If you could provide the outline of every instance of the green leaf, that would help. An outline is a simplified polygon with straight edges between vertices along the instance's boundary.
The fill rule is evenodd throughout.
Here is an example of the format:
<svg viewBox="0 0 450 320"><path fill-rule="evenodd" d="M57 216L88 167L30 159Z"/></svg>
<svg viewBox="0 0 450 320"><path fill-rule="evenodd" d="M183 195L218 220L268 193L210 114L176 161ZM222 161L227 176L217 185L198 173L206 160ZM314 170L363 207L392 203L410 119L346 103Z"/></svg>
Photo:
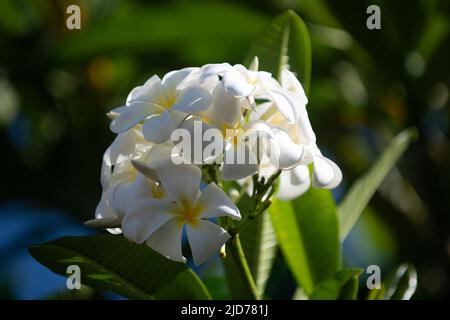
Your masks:
<svg viewBox="0 0 450 320"><path fill-rule="evenodd" d="M370 300L408 300L412 297L416 290L417 286L417 274L416 269L412 265L404 263L397 268L393 273L389 275L385 281L382 284L380 289L374 289L370 290L367 299Z"/></svg>
<svg viewBox="0 0 450 320"><path fill-rule="evenodd" d="M130 298L141 299L163 298L168 299L209 299L210 296L200 279L184 264L171 261L155 252L146 246L133 244L120 236L106 234L78 237L70 236L56 239L43 244L30 246L29 251L34 258L49 269L60 275L67 276L66 270L69 265L79 265L81 272L81 283L96 289L111 291Z"/></svg>
<svg viewBox="0 0 450 320"><path fill-rule="evenodd" d="M288 265L298 284L309 296L317 284L331 277L340 269L341 259L338 224L335 202L329 190L321 190L311 188L308 192L292 202L286 202L275 200L269 210L280 247Z"/></svg>
<svg viewBox="0 0 450 320"><path fill-rule="evenodd" d="M271 72L275 77L279 78L281 70L289 66L290 70L296 73L306 93L308 94L311 74L311 47L309 34L305 24L299 16L293 10L288 10L275 18L251 46L246 59L246 65L249 65L254 56L258 56L260 64L260 70Z"/></svg>
<svg viewBox="0 0 450 320"><path fill-rule="evenodd" d="M359 285L359 277L353 277L342 287L338 297L337 296L337 300L356 300L357 298L358 291Z"/></svg>
<svg viewBox="0 0 450 320"><path fill-rule="evenodd" d="M363 270L361 269L344 269L339 271L332 277L324 281L317 285L313 292L310 296L310 299L319 300L352 300L356 299L358 287L358 281L359 277Z"/></svg>
<svg viewBox="0 0 450 320"><path fill-rule="evenodd" d="M275 232L273 228L271 219L268 212L264 212L250 222L240 233L240 237L242 245L249 267L258 289L261 294L264 290L272 268L276 254L277 246Z"/></svg>
<svg viewBox="0 0 450 320"><path fill-rule="evenodd" d="M368 171L353 184L338 207L338 214L340 222L340 236L342 240L346 237L373 195L386 176L413 140L417 138L417 130L412 128L404 131L396 136Z"/></svg>
<svg viewBox="0 0 450 320"><path fill-rule="evenodd" d="M117 52L127 55L134 52L142 53L171 55L179 53L183 55L182 63L198 64L225 59L230 56L236 59L240 58L239 49L246 46L251 38L267 21L265 16L241 6L226 2L191 2L174 1L164 6L143 4L135 2L126 1L116 3L111 13L98 19L90 19L89 27L83 28L77 33L69 33L56 43L53 59L63 64L69 61L74 61L90 59L95 56ZM166 68L165 63L159 62L158 67ZM210 48L221 48L216 50Z"/></svg>

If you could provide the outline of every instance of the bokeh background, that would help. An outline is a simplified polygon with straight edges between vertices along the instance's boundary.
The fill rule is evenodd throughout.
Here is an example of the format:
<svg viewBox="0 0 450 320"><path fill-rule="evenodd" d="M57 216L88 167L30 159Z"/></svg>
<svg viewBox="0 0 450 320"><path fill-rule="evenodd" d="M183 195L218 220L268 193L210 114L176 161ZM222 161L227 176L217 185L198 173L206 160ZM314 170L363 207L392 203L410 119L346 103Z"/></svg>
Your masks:
<svg viewBox="0 0 450 320"><path fill-rule="evenodd" d="M345 265L364 268L371 264L381 265L383 277L401 262L410 262L417 268L419 284L415 299L440 299L449 297L450 217L450 145L449 141L450 29L450 0L375 1L323 0L206 0L123 1L115 0L68 1L54 0L0 0L0 298L20 299L73 298L121 298L87 289L80 292L65 292L65 278L53 274L33 260L26 251L26 246L59 236L93 233L82 226L82 222L92 217L101 192L99 179L102 154L114 137L108 128L107 110L123 104L128 92L154 74L162 75L169 70L215 62L241 63L252 40L274 16L289 8L295 10L306 22L311 35L313 60L311 90L308 109L321 148L339 164L344 174L344 181L334 194L338 202L354 180L366 170L396 133L407 127L416 126L420 135L382 185L344 244ZM279 254L269 282L268 295L273 298L290 298L295 288L294 282L282 258ZM215 297L227 298L227 291L217 260L198 269ZM65 10L69 4L81 5L82 30L67 31ZM382 30L371 31L366 28L366 9L369 4L378 4L381 8Z"/></svg>

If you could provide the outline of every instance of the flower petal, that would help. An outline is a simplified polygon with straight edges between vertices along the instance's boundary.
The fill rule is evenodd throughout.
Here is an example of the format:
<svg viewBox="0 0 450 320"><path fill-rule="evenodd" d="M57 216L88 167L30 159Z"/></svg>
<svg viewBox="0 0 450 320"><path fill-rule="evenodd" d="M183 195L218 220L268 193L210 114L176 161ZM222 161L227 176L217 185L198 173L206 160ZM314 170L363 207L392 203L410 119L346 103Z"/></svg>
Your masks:
<svg viewBox="0 0 450 320"><path fill-rule="evenodd" d="M290 124L294 124L297 118L297 113L295 109L295 105L290 96L281 90L271 90L270 95L273 101L282 115L287 119Z"/></svg>
<svg viewBox="0 0 450 320"><path fill-rule="evenodd" d="M163 77L162 82L167 97L168 96L174 96L176 93L177 88L187 80L189 76L190 75L195 71L199 70L199 68L191 67L187 68L182 69L169 72Z"/></svg>
<svg viewBox="0 0 450 320"><path fill-rule="evenodd" d="M189 118L180 125L180 127L183 131L174 131L174 135L171 136L171 141L175 144L178 151L186 161L184 163L198 164L213 163L222 153L224 145L223 136L220 130L214 126L202 121L202 118L195 116Z"/></svg>
<svg viewBox="0 0 450 320"><path fill-rule="evenodd" d="M227 93L222 85L219 84L214 88L213 93L213 102L212 107L205 112L207 118L212 122L220 127L223 126L234 128L237 123L241 120L242 116L241 110L244 105L243 102L243 98L233 96Z"/></svg>
<svg viewBox="0 0 450 320"><path fill-rule="evenodd" d="M159 177L155 168L146 163L142 161L136 160L131 160L131 163L136 170L141 174L154 181L160 182L159 181Z"/></svg>
<svg viewBox="0 0 450 320"><path fill-rule="evenodd" d="M228 216L239 221L241 218L239 210L236 206L221 188L220 188L213 182L208 185L204 190L200 196L197 202L196 206L202 209L200 217L203 218L210 218L224 216Z"/></svg>
<svg viewBox="0 0 450 320"><path fill-rule="evenodd" d="M136 148L136 144L145 142L145 140L140 136L136 130L132 129L124 132L117 135L110 147L109 155L105 159L110 165L114 165L132 158Z"/></svg>
<svg viewBox="0 0 450 320"><path fill-rule="evenodd" d="M249 70L252 71L258 71L259 67L259 60L257 56L253 56L255 57L253 58L251 64L250 62Z"/></svg>
<svg viewBox="0 0 450 320"><path fill-rule="evenodd" d="M277 144L279 153L279 157L272 157L272 164L277 167L281 169L286 169L291 168L297 164L301 158L303 154L303 149L301 146L294 143L286 132L282 131L283 130L274 129Z"/></svg>
<svg viewBox="0 0 450 320"><path fill-rule="evenodd" d="M167 101L164 94L164 90L161 79L157 75L153 76L144 83L144 85L135 90L133 89L131 93L131 97L128 98L127 101L130 105L137 101L147 102L162 105Z"/></svg>
<svg viewBox="0 0 450 320"><path fill-rule="evenodd" d="M305 92L300 82L299 81L292 72L286 69L284 69L281 73L281 82L283 89L287 90L296 95L296 101L301 104L306 105L308 102Z"/></svg>
<svg viewBox="0 0 450 320"><path fill-rule="evenodd" d="M197 86L189 86L181 91L175 103L171 108L172 110L184 112L190 114L198 112L207 109L211 104L212 99L210 93L206 90L201 87Z"/></svg>
<svg viewBox="0 0 450 320"><path fill-rule="evenodd" d="M108 192L103 191L105 192L102 192L101 198L96 208L95 213L95 218L99 219L104 218L116 218L117 214L114 213L109 206L108 199Z"/></svg>
<svg viewBox="0 0 450 320"><path fill-rule="evenodd" d="M319 181L316 181L316 179L313 179L313 185L318 187L322 187L328 189L332 189L338 186L342 180L342 173L340 169L334 162L327 158L322 156L322 158L331 168L333 172L333 177L331 181L327 184L322 186ZM314 175L313 178L315 177Z"/></svg>
<svg viewBox="0 0 450 320"><path fill-rule="evenodd" d="M223 77L222 82L224 86L225 91L229 94L236 97L248 97L256 90L256 86L249 83L246 78L243 74L236 70L230 70L225 73Z"/></svg>
<svg viewBox="0 0 450 320"><path fill-rule="evenodd" d="M152 191L156 186L154 182L142 174L138 174L134 180L134 181L120 183L111 191L112 197L110 203L115 211L123 213L127 211L128 206L132 203L140 199L152 197Z"/></svg>
<svg viewBox="0 0 450 320"><path fill-rule="evenodd" d="M128 109L128 103L127 106L121 106L113 109L109 111L106 115L112 120L116 119L118 116Z"/></svg>
<svg viewBox="0 0 450 320"><path fill-rule="evenodd" d="M122 221L122 230L125 237L139 244L144 242L164 224L175 216L171 212L175 210L176 207L169 201L157 199L142 199L137 201L136 201L130 205Z"/></svg>
<svg viewBox="0 0 450 320"><path fill-rule="evenodd" d="M223 76L224 73L232 68L230 64L226 63L223 63L219 64L209 64L202 66L200 70L200 75L201 73L200 79L202 82L212 76Z"/></svg>
<svg viewBox="0 0 450 320"><path fill-rule="evenodd" d="M169 259L180 262L186 262L186 260L182 253L182 238L183 224L181 224L177 218L173 218L164 224L155 232L150 236L146 242L148 246L157 252Z"/></svg>
<svg viewBox="0 0 450 320"><path fill-rule="evenodd" d="M217 252L218 252L225 242L230 239L230 235L222 228L206 220L198 220L193 224L187 224L186 226L187 236L192 252L194 263L198 265L202 264Z"/></svg>
<svg viewBox="0 0 450 320"><path fill-rule="evenodd" d="M256 157L250 149L243 143L238 143L237 146L230 144L226 147L224 160L222 168L222 174L221 176L223 180L236 180L244 178L252 175L258 172L258 166Z"/></svg>
<svg viewBox="0 0 450 320"><path fill-rule="evenodd" d="M110 125L110 129L115 133L121 133L133 127L137 124L142 121L147 117L153 114L158 114L163 110L158 105L146 102L140 101L136 101L138 102L133 102L130 106L125 108L123 112L117 116L117 118L112 121Z"/></svg>
<svg viewBox="0 0 450 320"><path fill-rule="evenodd" d="M145 139L151 142L156 143L162 143L168 140L172 131L173 131L173 127L171 119L168 110L160 114L154 115L145 120L144 124L142 128L142 132Z"/></svg>
<svg viewBox="0 0 450 320"><path fill-rule="evenodd" d="M103 192L101 198L101 199L98 204L95 211L95 218L98 219L110 219L116 221L122 219L112 211L109 205L108 196L108 192ZM107 228L107 231L111 233L112 234L121 234L122 232L123 231L119 228Z"/></svg>
<svg viewBox="0 0 450 320"><path fill-rule="evenodd" d="M107 189L109 185L109 181L112 174L112 166L109 160L110 156L110 148L108 148L105 152L104 154L102 163L100 180L102 187L103 191Z"/></svg>
<svg viewBox="0 0 450 320"><path fill-rule="evenodd" d="M181 164L177 165L173 164L168 164L158 168L158 172L160 179L162 185L169 195L173 197L174 200L179 202L188 201L193 204L196 202L199 190L200 180L201 182L201 171L197 166L188 164Z"/></svg>
<svg viewBox="0 0 450 320"><path fill-rule="evenodd" d="M298 137L299 141L298 142L303 144L312 145L316 144L316 136L311 125L306 109L300 111L298 120L297 125L298 123Z"/></svg>
<svg viewBox="0 0 450 320"><path fill-rule="evenodd" d="M188 116L186 113L173 110L169 110L169 115L174 129L178 128Z"/></svg>
<svg viewBox="0 0 450 320"><path fill-rule="evenodd" d="M333 182L335 173L334 174L334 169L332 165L327 161L325 157L315 155L317 156L313 156L313 163L314 167L313 174L313 186L319 188L324 188Z"/></svg>
<svg viewBox="0 0 450 320"><path fill-rule="evenodd" d="M171 142L166 144L161 144L153 145L148 155L148 159L145 164L154 169L157 169L163 166L177 163L181 163L182 156L179 150Z"/></svg>
<svg viewBox="0 0 450 320"><path fill-rule="evenodd" d="M306 192L309 188L311 183L309 170L307 166L300 165L290 170L285 170L281 173L280 177L279 190L278 188L277 198L281 200L288 201L296 198Z"/></svg>
<svg viewBox="0 0 450 320"><path fill-rule="evenodd" d="M243 136L250 139L253 138L258 138L268 140L275 138L275 136L271 128L266 122L260 120L256 120L254 121L246 123L243 128L245 131Z"/></svg>
<svg viewBox="0 0 450 320"><path fill-rule="evenodd" d="M126 106L129 106L130 102L136 99L136 96L141 89L142 91L142 86L138 86L134 88L133 88L128 95L126 99Z"/></svg>

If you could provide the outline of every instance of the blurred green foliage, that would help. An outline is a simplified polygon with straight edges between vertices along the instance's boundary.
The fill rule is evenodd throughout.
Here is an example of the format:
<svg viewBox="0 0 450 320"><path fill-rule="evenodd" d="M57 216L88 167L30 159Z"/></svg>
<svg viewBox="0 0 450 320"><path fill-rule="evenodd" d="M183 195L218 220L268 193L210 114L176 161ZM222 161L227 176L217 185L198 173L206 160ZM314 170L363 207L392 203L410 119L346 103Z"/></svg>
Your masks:
<svg viewBox="0 0 450 320"><path fill-rule="evenodd" d="M337 201L355 178L362 174L397 132L410 125L418 128L420 137L389 176L370 203L370 215L364 221L367 246L376 247L380 243L388 258L387 268L406 260L417 267L419 286L415 298L442 298L450 296L450 201L448 196L450 180L449 105L450 66L450 2L445 0L373 1L327 0L239 0L218 1L208 0L130 1L108 0L60 1L0 0L0 135L2 179L0 201L28 200L37 206L60 207L81 221L91 218L100 194L99 176L102 154L114 136L108 129L107 111L123 103L128 92L153 74L162 74L172 69L214 62L243 62L251 40L277 14L288 8L295 10L306 22L311 35L313 67L308 110L320 144L342 168L345 182L335 194ZM286 282L293 281L280 257L269 283L273 297L284 297L284 288L277 289L273 278ZM82 29L71 31L65 27L66 8L70 4L80 4L82 13ZM366 9L369 4L380 5L382 17L382 30L366 29Z"/></svg>

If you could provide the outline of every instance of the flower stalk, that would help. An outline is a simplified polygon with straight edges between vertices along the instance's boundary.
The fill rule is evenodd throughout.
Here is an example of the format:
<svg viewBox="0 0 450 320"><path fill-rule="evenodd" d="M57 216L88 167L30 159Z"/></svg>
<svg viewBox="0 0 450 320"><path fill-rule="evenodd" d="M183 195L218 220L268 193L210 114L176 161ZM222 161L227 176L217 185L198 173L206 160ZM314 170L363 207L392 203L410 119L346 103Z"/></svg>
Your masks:
<svg viewBox="0 0 450 320"><path fill-rule="evenodd" d="M228 241L226 245L226 256L224 259L225 263L228 263L232 265L235 272L234 276L238 278L234 280L242 284L245 291L241 294L254 300L260 300L260 294L258 290L254 279L253 278L242 247L238 233L233 238Z"/></svg>

